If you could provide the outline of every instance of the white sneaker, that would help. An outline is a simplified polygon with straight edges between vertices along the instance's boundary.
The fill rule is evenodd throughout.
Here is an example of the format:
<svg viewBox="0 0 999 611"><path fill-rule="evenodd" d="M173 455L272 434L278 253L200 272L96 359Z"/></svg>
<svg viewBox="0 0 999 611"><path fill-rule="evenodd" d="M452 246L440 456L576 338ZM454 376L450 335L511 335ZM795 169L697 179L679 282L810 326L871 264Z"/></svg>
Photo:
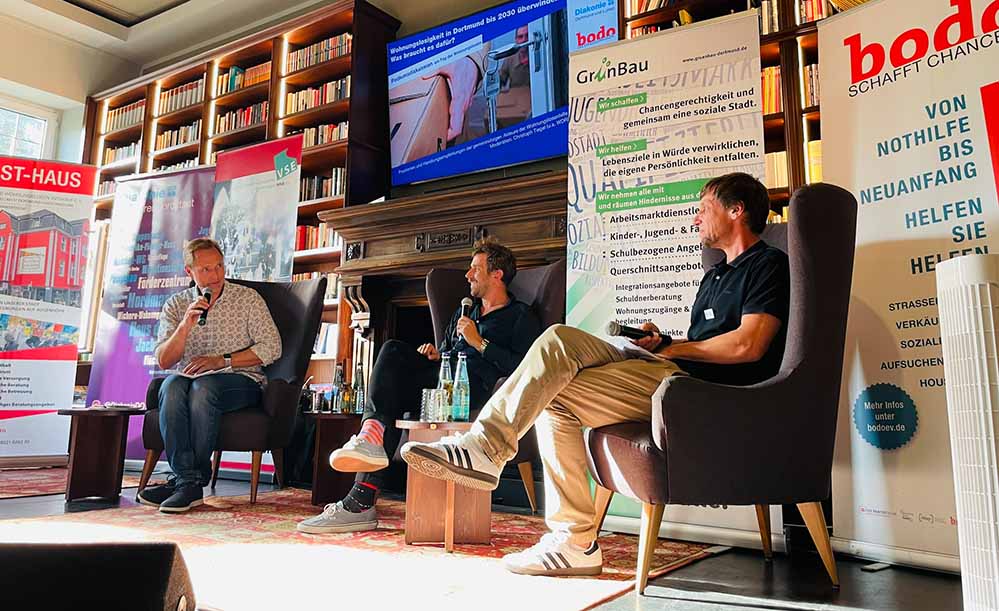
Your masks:
<svg viewBox="0 0 999 611"><path fill-rule="evenodd" d="M297 523L297 531L314 534L341 533L374 530L377 526L376 508L372 507L361 513L348 512L343 506L342 501L327 504L321 514Z"/></svg>
<svg viewBox="0 0 999 611"><path fill-rule="evenodd" d="M364 438L354 435L342 447L332 452L329 457L330 466L335 470L342 472L371 472L380 470L388 466L389 460L383 447L371 443Z"/></svg>
<svg viewBox="0 0 999 611"><path fill-rule="evenodd" d="M521 552L505 555L502 560L505 568L513 573L527 575L564 576L599 575L602 571L602 553L596 541L591 544L589 548L584 550L570 543L565 533L549 533L544 535L537 544Z"/></svg>
<svg viewBox="0 0 999 611"><path fill-rule="evenodd" d="M417 472L435 479L449 480L467 487L480 490L494 490L498 485L502 468L494 464L483 451L473 436L467 434L447 437L432 443L408 442L401 449L402 458Z"/></svg>

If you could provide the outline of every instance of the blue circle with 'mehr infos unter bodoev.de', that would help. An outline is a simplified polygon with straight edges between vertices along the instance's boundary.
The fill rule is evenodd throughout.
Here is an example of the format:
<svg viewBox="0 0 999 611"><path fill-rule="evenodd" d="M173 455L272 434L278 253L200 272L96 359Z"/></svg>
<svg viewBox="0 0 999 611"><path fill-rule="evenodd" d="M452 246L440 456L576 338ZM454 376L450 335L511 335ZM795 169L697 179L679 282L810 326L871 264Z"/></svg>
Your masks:
<svg viewBox="0 0 999 611"><path fill-rule="evenodd" d="M897 449L908 443L914 435L918 425L918 417L915 404L910 396L901 388L895 385L886 383L878 383L864 389L855 400L853 406L853 419L856 427L862 438L873 446L883 450Z"/></svg>

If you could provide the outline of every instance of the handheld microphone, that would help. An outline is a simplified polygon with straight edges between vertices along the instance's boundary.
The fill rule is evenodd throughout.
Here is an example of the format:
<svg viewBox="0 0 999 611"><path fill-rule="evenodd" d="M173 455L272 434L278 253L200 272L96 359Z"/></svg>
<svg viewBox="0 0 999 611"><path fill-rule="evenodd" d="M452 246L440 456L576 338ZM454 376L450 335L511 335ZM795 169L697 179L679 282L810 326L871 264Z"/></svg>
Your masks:
<svg viewBox="0 0 999 611"><path fill-rule="evenodd" d="M614 321L609 321L604 329L607 336L622 336L631 339L641 339L652 336L654 332L624 325ZM663 345L670 345L673 339L668 335L659 334Z"/></svg>
<svg viewBox="0 0 999 611"><path fill-rule="evenodd" d="M473 301L468 297L464 297L461 302L461 317L469 316L471 309L473 305ZM456 338L460 339L462 335L456 331Z"/></svg>
<svg viewBox="0 0 999 611"><path fill-rule="evenodd" d="M198 326L204 326L207 322L207 316L208 308L202 310L198 320ZM211 294L210 290L204 290L203 296L210 305L211 301Z"/></svg>

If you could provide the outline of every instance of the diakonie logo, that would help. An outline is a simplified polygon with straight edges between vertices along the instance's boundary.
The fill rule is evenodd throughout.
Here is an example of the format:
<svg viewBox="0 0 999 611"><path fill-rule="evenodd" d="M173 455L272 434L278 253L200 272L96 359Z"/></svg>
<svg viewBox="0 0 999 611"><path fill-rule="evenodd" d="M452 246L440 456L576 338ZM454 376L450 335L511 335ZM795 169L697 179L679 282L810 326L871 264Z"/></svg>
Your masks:
<svg viewBox="0 0 999 611"><path fill-rule="evenodd" d="M585 84L593 82L601 82L606 79L614 78L620 76L637 74L648 71L648 60L637 62L629 62L621 61L615 64L610 61L607 57L603 57L600 66L596 71L590 70L583 70L576 73L576 82L580 84Z"/></svg>

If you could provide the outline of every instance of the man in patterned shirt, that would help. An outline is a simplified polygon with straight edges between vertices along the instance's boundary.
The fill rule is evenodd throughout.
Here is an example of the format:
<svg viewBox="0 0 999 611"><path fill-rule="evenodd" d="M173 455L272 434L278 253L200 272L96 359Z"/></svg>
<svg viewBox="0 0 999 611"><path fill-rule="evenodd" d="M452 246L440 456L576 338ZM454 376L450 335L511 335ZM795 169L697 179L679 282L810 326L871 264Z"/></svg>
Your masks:
<svg viewBox="0 0 999 611"><path fill-rule="evenodd" d="M159 424L168 461L174 475L167 484L144 489L136 498L140 503L158 507L163 512L184 512L203 502L203 488L211 478L211 455L215 447L221 414L251 406L259 402L266 380L262 368L281 356L281 337L262 297L253 289L225 281L223 252L214 240L199 237L184 246L185 271L196 286L169 297L161 311L155 356L161 369L177 371L165 379L159 391Z"/></svg>

